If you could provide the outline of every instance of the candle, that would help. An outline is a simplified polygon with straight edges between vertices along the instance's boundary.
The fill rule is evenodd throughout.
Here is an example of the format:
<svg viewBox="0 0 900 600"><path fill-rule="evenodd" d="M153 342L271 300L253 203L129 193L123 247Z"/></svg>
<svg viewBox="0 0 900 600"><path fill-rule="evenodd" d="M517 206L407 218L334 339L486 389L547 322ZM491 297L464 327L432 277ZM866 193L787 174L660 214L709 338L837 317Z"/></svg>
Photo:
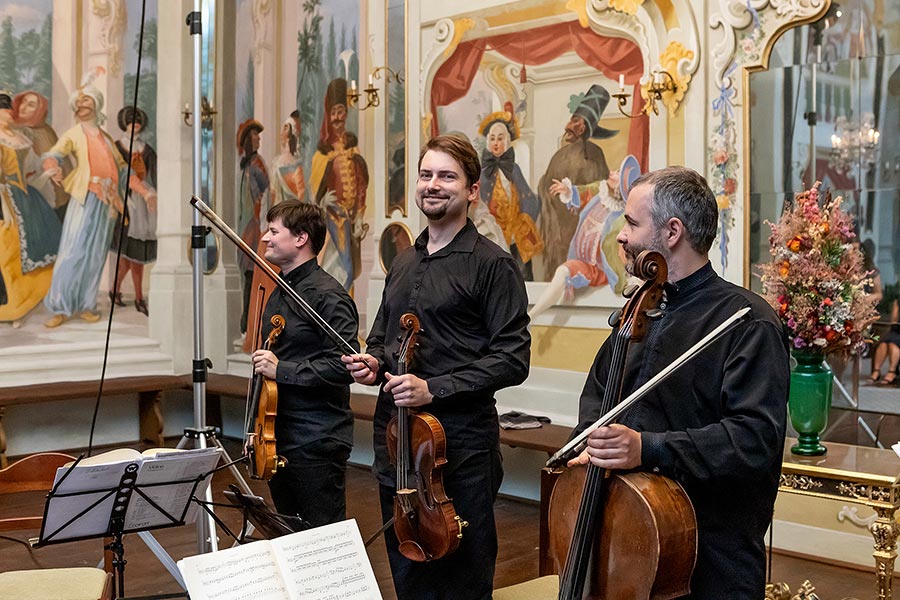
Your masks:
<svg viewBox="0 0 900 600"><path fill-rule="evenodd" d="M619 74L618 79L620 91L624 93L625 89L625 81L624 74Z"/></svg>
<svg viewBox="0 0 900 600"><path fill-rule="evenodd" d="M357 85L356 80L352 80L351 83L351 91L355 93L357 89Z"/></svg>
<svg viewBox="0 0 900 600"><path fill-rule="evenodd" d="M658 71L654 72L654 81L657 85L661 85L663 82L663 76L661 71Z"/></svg>
<svg viewBox="0 0 900 600"><path fill-rule="evenodd" d="M370 88L374 87L374 83L373 76L370 74L369 73L368 80L368 84L369 88Z"/></svg>

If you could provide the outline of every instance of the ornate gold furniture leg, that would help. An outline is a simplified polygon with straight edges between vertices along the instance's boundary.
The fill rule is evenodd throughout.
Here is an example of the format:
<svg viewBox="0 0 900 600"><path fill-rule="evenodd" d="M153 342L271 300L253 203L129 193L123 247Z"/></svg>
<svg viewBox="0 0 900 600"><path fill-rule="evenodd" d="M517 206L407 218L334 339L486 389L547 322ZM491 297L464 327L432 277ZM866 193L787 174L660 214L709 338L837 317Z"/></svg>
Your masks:
<svg viewBox="0 0 900 600"><path fill-rule="evenodd" d="M894 517L896 508L874 508L878 517L872 525L871 529L875 542L873 555L876 565L876 600L892 600L892 583L895 560L897 556L897 540L900 533L900 527Z"/></svg>

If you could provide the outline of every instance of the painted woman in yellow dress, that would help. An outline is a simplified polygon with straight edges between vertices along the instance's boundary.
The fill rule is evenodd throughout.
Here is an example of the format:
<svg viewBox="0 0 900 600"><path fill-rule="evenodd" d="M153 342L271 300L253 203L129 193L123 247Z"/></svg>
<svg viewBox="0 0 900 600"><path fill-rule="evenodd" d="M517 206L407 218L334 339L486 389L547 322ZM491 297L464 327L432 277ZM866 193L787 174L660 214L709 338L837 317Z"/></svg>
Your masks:
<svg viewBox="0 0 900 600"><path fill-rule="evenodd" d="M12 103L9 95L0 92L0 208L0 272L6 288L7 302L0 306L0 322L13 322L14 326L43 299L49 288L61 232L61 223L47 198L53 198L52 185L45 177L40 177L40 161L33 151L31 141L13 128Z"/></svg>

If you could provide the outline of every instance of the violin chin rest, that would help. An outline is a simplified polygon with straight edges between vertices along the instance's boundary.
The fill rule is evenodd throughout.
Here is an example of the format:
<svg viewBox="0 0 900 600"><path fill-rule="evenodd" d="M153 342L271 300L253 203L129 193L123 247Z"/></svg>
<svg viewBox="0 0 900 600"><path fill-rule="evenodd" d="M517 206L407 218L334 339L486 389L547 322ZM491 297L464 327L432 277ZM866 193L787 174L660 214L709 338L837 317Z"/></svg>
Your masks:
<svg viewBox="0 0 900 600"><path fill-rule="evenodd" d="M426 562L429 558L421 546L415 542L410 540L404 540L399 545L399 550L402 555L410 560L417 562Z"/></svg>

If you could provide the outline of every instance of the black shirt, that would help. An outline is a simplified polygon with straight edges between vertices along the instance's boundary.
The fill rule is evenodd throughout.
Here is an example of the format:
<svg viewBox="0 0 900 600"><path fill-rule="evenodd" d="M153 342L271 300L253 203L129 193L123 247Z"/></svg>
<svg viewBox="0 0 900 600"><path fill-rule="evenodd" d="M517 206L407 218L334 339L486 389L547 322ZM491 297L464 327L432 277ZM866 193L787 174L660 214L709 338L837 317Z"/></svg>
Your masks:
<svg viewBox="0 0 900 600"><path fill-rule="evenodd" d="M385 371L396 374L401 315L410 311L418 317L422 329L409 371L427 381L435 400L421 409L434 415L444 427L450 450L479 450L499 447L499 429L494 394L497 390L522 383L528 375L531 337L528 331L527 298L522 274L511 256L479 233L468 219L466 224L448 245L430 255L427 250L428 229L421 233L414 245L397 256L386 279L382 302L367 341L367 351L380 360L379 378L383 380ZM396 410L391 395L379 394L374 420L376 471L385 476L384 483L392 482L393 472L388 462L384 433L388 422Z"/></svg>
<svg viewBox="0 0 900 600"><path fill-rule="evenodd" d="M632 407L620 421L642 434L642 470L654 471L673 478L684 486L696 510L699 532L698 559L692 583L693 598L762 598L765 579L763 537L771 518L780 475L785 429L789 375L789 358L782 325L770 306L756 294L720 279L709 264L669 288L662 306L665 315L651 323L644 341L631 345L626 362L623 397L631 393L740 308L751 306L751 319L737 326ZM597 420L617 328L595 358L581 397L578 432Z"/></svg>
<svg viewBox="0 0 900 600"><path fill-rule="evenodd" d="M276 420L277 453L287 455L309 445L329 440L350 447L352 443L353 417L349 404L351 376L339 358L344 354L320 328L309 320L301 310L280 288L276 287L266 305L262 333L266 337L272 329L271 316L281 314L286 322L284 330L270 348L278 359L276 378L278 389L278 408ZM336 280L319 267L315 259L311 259L281 277L350 345L358 349L358 313L353 300Z"/></svg>

